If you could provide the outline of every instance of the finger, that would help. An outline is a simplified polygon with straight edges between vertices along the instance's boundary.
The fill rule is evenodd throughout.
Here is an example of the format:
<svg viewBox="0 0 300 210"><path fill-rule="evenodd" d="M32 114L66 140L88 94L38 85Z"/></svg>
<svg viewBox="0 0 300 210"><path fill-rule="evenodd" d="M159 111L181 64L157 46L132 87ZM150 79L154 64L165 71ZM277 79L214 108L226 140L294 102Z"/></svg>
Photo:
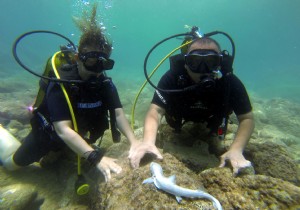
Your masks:
<svg viewBox="0 0 300 210"><path fill-rule="evenodd" d="M155 154L156 159L161 160L159 161L163 160L163 156L159 154Z"/></svg>
<svg viewBox="0 0 300 210"><path fill-rule="evenodd" d="M129 152L128 159L132 160L133 159L135 158L136 154L136 152Z"/></svg>
<svg viewBox="0 0 300 210"><path fill-rule="evenodd" d="M153 154L157 155L156 156L156 158L162 160L163 158L163 157L159 151L157 149L157 152Z"/></svg>
<svg viewBox="0 0 300 210"><path fill-rule="evenodd" d="M234 167L233 170L233 175L234 177L238 175L239 171L239 168L238 167Z"/></svg>
<svg viewBox="0 0 300 210"><path fill-rule="evenodd" d="M110 158L111 161L116 162L117 160L118 159L112 158Z"/></svg>
<svg viewBox="0 0 300 210"><path fill-rule="evenodd" d="M122 169L119 165L115 165L111 168L112 172L113 172L117 174L119 174L122 170Z"/></svg>
<svg viewBox="0 0 300 210"><path fill-rule="evenodd" d="M225 160L225 158L221 156L220 163L219 167L224 167L226 163Z"/></svg>
<svg viewBox="0 0 300 210"><path fill-rule="evenodd" d="M140 159L142 158L136 157L135 159L131 161L131 164L133 168L138 168L139 167Z"/></svg>
<svg viewBox="0 0 300 210"><path fill-rule="evenodd" d="M129 160L131 158L133 157L131 156L134 156L135 151L131 149L130 148L128 155Z"/></svg>
<svg viewBox="0 0 300 210"><path fill-rule="evenodd" d="M252 163L249 161L248 160L245 166L246 167L252 167Z"/></svg>
<svg viewBox="0 0 300 210"><path fill-rule="evenodd" d="M140 166L139 161L135 160L137 161L132 161L131 164L132 168L138 168Z"/></svg>
<svg viewBox="0 0 300 210"><path fill-rule="evenodd" d="M154 154L158 160L159 159L162 160L163 158L163 157L159 151L156 147L153 148L149 151Z"/></svg>
<svg viewBox="0 0 300 210"><path fill-rule="evenodd" d="M106 173L105 178L106 183L107 182L111 179L111 175L110 170L108 167L106 170L105 168L105 175Z"/></svg>
<svg viewBox="0 0 300 210"><path fill-rule="evenodd" d="M103 175L105 179L105 182L107 182L108 178L106 172L106 170L102 169L100 170Z"/></svg>
<svg viewBox="0 0 300 210"><path fill-rule="evenodd" d="M132 160L130 160L130 163L132 168L136 168L136 163Z"/></svg>

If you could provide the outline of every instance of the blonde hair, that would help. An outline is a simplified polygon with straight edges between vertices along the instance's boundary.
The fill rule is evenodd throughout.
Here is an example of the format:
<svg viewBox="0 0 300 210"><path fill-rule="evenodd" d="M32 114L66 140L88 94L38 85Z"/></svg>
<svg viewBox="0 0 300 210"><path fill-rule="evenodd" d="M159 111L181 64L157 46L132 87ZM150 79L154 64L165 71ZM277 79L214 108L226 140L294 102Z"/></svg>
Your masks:
<svg viewBox="0 0 300 210"><path fill-rule="evenodd" d="M93 5L90 17L88 15L85 11L81 19L75 18L73 18L74 21L76 25L82 33L80 39L78 49L79 53L81 53L83 49L83 48L88 47L98 48L100 51L105 53L109 56L110 56L112 49L112 45L111 43L104 34L104 32L101 28L96 19L97 9L97 3L93 4Z"/></svg>

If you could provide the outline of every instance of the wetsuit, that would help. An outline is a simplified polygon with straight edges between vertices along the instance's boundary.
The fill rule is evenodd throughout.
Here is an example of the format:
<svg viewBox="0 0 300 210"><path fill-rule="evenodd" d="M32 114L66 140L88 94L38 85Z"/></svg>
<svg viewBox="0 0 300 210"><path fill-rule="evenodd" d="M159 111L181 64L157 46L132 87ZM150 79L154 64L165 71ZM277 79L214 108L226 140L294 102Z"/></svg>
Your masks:
<svg viewBox="0 0 300 210"><path fill-rule="evenodd" d="M215 86L207 89L202 86L199 86L191 90L177 93L170 93L156 90L151 103L158 105L166 110L166 120L170 126L178 130L181 128L183 121L203 122L207 122L209 127L213 132L217 131L218 127L222 122L222 118L227 117L232 111L237 115L245 114L251 111L252 109L248 95L244 86L240 80L235 75L231 74L224 79L217 80ZM192 81L183 67L170 70L163 75L158 84L158 88L165 89L182 89L194 85L193 81Z"/></svg>
<svg viewBox="0 0 300 210"><path fill-rule="evenodd" d="M39 108L35 111L34 116L31 120L32 131L30 133L24 140L20 148L16 152L13 158L16 164L21 166L25 166L38 161L50 151L56 151L65 146L64 142L57 135L52 124L54 122L68 120L72 120L68 106L64 95L59 84L51 83L48 88L46 96L44 101ZM78 126L78 132L88 143L92 143L102 136L105 130L109 128L108 119L108 110L111 109L122 108L122 107L117 90L113 83L109 78L102 76L92 85L87 83L74 85L66 85L66 88L71 101ZM42 116L49 122L49 126L44 124ZM86 139L86 135L88 131L90 136Z"/></svg>

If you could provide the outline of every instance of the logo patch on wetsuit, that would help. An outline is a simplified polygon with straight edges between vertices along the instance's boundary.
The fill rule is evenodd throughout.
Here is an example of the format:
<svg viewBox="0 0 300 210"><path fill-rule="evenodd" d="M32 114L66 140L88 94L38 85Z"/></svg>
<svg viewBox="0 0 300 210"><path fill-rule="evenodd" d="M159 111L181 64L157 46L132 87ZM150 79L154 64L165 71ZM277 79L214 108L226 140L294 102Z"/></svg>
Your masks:
<svg viewBox="0 0 300 210"><path fill-rule="evenodd" d="M200 109L207 110L208 108L200 101L197 102L190 106L191 109Z"/></svg>
<svg viewBox="0 0 300 210"><path fill-rule="evenodd" d="M78 108L85 109L89 109L99 107L103 104L102 103L101 101L98 101L94 103L78 103L77 106Z"/></svg>
<svg viewBox="0 0 300 210"><path fill-rule="evenodd" d="M165 100L158 90L155 91L158 96L160 99L164 104L167 104L166 100Z"/></svg>

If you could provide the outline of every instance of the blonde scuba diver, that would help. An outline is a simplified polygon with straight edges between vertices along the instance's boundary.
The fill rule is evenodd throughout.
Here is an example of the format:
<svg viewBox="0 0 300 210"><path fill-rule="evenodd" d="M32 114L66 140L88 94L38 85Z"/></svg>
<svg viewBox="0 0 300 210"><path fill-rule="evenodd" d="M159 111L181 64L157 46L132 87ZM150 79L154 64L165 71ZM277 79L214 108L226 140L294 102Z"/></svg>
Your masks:
<svg viewBox="0 0 300 210"><path fill-rule="evenodd" d="M113 123L112 127L112 131L114 141L119 141L119 134L117 128L125 135L131 144L136 141L134 134L125 116L119 96L116 87L110 78L106 76L105 71L113 68L114 61L110 59L112 48L110 43L102 32L96 20L96 6L94 6L89 20L75 22L82 32L78 48L78 52L70 52L74 55L71 60L68 71L64 71L62 66L57 66L62 80L67 82L61 83L58 79L48 80L42 79L40 84L43 83L45 89L40 88L39 94L43 95L42 99L37 102L38 106L34 107L33 116L30 121L32 129L28 136L23 140L21 144L1 126L0 133L0 159L6 169L12 170L38 162L50 151L57 151L67 147L81 157L85 158L90 164L98 169L104 176L106 181L111 180L111 172L120 173L122 169L116 162L116 160L105 156L103 152L91 146L96 140L100 138L109 127L108 116ZM56 60L49 59L47 63L47 69L48 73L45 78L53 77L53 64L56 65ZM66 58L66 52L61 51L56 59ZM57 75L53 78L59 78Z"/></svg>

